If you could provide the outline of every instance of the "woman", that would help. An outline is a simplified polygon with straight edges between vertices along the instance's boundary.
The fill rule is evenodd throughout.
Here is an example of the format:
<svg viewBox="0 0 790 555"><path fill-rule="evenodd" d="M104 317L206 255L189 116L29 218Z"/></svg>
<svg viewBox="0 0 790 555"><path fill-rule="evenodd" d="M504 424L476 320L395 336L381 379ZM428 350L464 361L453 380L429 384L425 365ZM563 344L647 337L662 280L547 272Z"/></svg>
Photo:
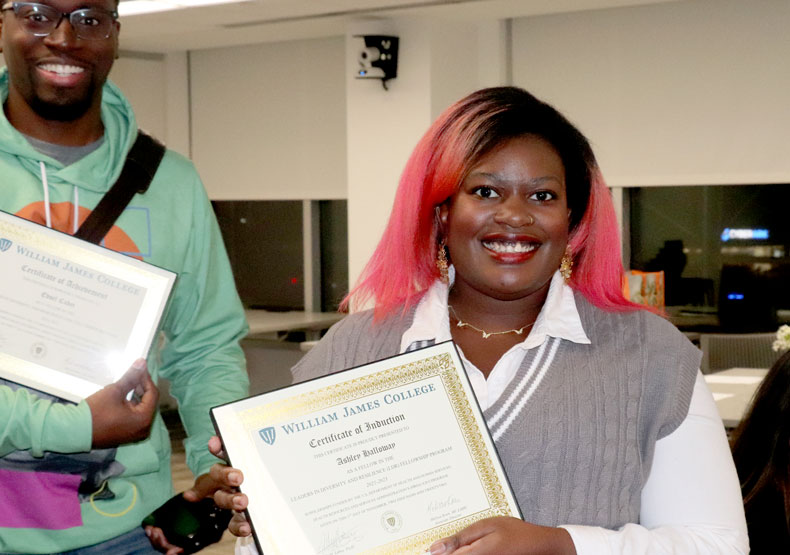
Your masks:
<svg viewBox="0 0 790 555"><path fill-rule="evenodd" d="M751 547L754 555L781 553L790 553L790 351L787 351L770 369L756 394L750 410L733 435L732 449L742 488Z"/></svg>
<svg viewBox="0 0 790 555"><path fill-rule="evenodd" d="M356 306L374 299L376 309L348 315L292 370L297 382L452 338L457 345L525 519L490 518L430 546L431 553L630 553L653 552L698 553L746 553L748 549L743 511L736 476L721 422L698 370L700 354L669 322L626 301L621 294L622 271L614 209L587 140L557 111L518 88L504 87L474 92L445 111L421 140L404 170L388 227L348 302ZM220 495L225 506L243 507L244 495ZM249 534L249 526L237 518L231 530Z"/></svg>

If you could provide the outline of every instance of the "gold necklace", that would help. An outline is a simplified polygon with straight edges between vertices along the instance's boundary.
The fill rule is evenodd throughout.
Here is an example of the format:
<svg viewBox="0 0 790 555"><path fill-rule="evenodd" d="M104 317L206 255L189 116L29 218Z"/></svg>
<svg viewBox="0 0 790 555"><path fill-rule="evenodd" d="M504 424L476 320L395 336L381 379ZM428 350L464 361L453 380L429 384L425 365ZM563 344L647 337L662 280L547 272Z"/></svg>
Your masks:
<svg viewBox="0 0 790 555"><path fill-rule="evenodd" d="M521 336L525 329L527 329L534 325L535 321L525 325L520 328L502 331L488 332L460 319L451 304L447 306L452 313L457 322L455 327L462 328L468 327L482 334L483 339L487 339L492 336L514 333Z"/></svg>

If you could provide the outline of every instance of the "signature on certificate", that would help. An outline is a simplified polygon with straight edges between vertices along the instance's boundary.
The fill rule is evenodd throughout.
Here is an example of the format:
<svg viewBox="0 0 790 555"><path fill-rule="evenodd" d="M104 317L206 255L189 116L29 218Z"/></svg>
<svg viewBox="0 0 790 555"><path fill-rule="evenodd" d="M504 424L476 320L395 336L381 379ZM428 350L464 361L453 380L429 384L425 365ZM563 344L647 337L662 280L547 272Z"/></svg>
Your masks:
<svg viewBox="0 0 790 555"><path fill-rule="evenodd" d="M428 503L427 510L429 514L432 514L450 508L460 503L462 501L450 493L446 498L432 501Z"/></svg>
<svg viewBox="0 0 790 555"><path fill-rule="evenodd" d="M349 530L343 530L339 529L326 533L317 551L318 554L331 553L339 553L344 551L353 546L358 544L361 539L361 536L355 527Z"/></svg>

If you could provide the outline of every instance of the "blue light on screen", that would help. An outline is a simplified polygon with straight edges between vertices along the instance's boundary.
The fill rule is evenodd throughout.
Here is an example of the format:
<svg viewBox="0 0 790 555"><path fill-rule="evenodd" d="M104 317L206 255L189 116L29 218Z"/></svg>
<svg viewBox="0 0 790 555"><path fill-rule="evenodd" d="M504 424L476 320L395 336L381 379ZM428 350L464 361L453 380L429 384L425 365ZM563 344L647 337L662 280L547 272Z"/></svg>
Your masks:
<svg viewBox="0 0 790 555"><path fill-rule="evenodd" d="M753 229L747 228L743 229L725 228L721 235L721 241L726 242L732 240L765 240L769 239L769 229L759 228Z"/></svg>
<svg viewBox="0 0 790 555"><path fill-rule="evenodd" d="M744 298L744 294L740 293L728 293L727 295L727 299L730 300L743 300Z"/></svg>

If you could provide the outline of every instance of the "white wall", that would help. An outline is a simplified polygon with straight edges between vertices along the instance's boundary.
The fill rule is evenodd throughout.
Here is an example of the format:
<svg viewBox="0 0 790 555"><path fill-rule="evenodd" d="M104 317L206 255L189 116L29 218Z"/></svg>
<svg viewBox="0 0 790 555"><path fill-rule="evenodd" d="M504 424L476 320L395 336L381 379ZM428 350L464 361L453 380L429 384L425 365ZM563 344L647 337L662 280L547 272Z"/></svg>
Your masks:
<svg viewBox="0 0 790 555"><path fill-rule="evenodd" d="M121 89L130 102L134 110L138 126L163 141L167 142L166 109L166 72L164 55L143 55L132 53L122 53L121 57L116 60L109 78Z"/></svg>
<svg viewBox="0 0 790 555"><path fill-rule="evenodd" d="M790 62L790 3L785 0L703 0L518 19L513 22L513 81L551 103L577 123L592 142L609 185L722 184L790 181L789 131L790 127Z"/></svg>
<svg viewBox="0 0 790 555"><path fill-rule="evenodd" d="M498 25L427 21L420 19L401 18L375 22L360 22L349 29L346 40L347 117L348 151L349 280L353 285L378 242L388 220L399 177L410 154L435 117L452 102L479 87L502 84L504 52L501 48L501 33L505 30ZM354 79L358 54L363 45L362 40L353 36L361 34L391 34L400 37L398 77L388 83L389 90L384 91L379 81ZM485 64L480 63L477 50L485 42L487 51L497 53Z"/></svg>
<svg viewBox="0 0 790 555"><path fill-rule="evenodd" d="M166 143L168 147L187 156L191 156L191 148L189 132L190 128L190 104L188 62L188 56L186 52L173 52L165 55L164 63L165 73L165 107Z"/></svg>
<svg viewBox="0 0 790 555"><path fill-rule="evenodd" d="M447 107L480 87L505 84L507 79L506 56L505 52L506 29L504 22L492 20L477 23L467 22L434 22L426 24L430 29L430 63L429 70L431 107L430 118L431 122L439 116Z"/></svg>
<svg viewBox="0 0 790 555"><path fill-rule="evenodd" d="M429 124L431 107L430 92L430 30L418 21L406 20L384 22L361 23L351 28L346 37L347 122L348 152L347 160L348 182L349 281L353 285L374 249L388 220L399 176L412 148ZM358 55L364 46L363 40L354 35L381 34L399 36L398 77L388 82L388 90L384 90L380 80L355 80Z"/></svg>
<svg viewBox="0 0 790 555"><path fill-rule="evenodd" d="M191 52L190 60L192 156L203 179L210 196L215 199L323 199L346 198L346 168L345 61L343 37L275 43Z"/></svg>

